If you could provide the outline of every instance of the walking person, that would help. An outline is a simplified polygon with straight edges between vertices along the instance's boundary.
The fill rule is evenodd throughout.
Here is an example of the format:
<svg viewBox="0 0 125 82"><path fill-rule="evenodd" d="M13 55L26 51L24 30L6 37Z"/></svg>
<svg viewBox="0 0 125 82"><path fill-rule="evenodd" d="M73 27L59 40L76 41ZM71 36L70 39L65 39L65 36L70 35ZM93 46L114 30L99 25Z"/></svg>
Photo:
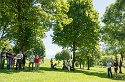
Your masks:
<svg viewBox="0 0 125 82"><path fill-rule="evenodd" d="M108 78L111 78L109 77L113 78L112 73L112 68L111 70L112 64L109 60L107 63L108 70L107 68L108 72Z"/></svg>
<svg viewBox="0 0 125 82"><path fill-rule="evenodd" d="M118 75L117 70L118 72L118 62L115 60L113 64L114 68L114 72L116 73L114 73L117 80L119 78Z"/></svg>
<svg viewBox="0 0 125 82"><path fill-rule="evenodd" d="M10 70L10 68L12 57L11 59L12 55L12 49L9 49L9 50L6 54L7 66L7 70Z"/></svg>
<svg viewBox="0 0 125 82"><path fill-rule="evenodd" d="M35 56L33 52L32 53L30 56L29 61L29 72L30 70L30 66L32 63L32 70L34 70L34 62Z"/></svg>
<svg viewBox="0 0 125 82"><path fill-rule="evenodd" d="M40 63L41 59L38 54L37 56L36 54L35 61L35 70L39 70Z"/></svg>
<svg viewBox="0 0 125 82"><path fill-rule="evenodd" d="M1 67L0 68L3 69L4 69L5 60L6 56L6 50L7 49L3 48L1 54Z"/></svg>
<svg viewBox="0 0 125 82"><path fill-rule="evenodd" d="M17 53L17 57L16 55L17 59L16 66L16 71L17 69L21 70L22 61L23 55L21 50L18 55Z"/></svg>

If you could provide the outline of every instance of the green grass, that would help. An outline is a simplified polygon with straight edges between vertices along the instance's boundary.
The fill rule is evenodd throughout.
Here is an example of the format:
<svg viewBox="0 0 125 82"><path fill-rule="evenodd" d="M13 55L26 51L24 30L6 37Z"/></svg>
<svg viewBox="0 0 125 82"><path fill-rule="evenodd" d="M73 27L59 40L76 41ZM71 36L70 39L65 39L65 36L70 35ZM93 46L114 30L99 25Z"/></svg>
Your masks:
<svg viewBox="0 0 125 82"><path fill-rule="evenodd" d="M0 70L0 82L85 82L83 81L90 82L125 82L125 68L123 68L123 72L124 72L123 74L119 74L120 78L121 79L117 80L114 78L110 79L112 78L107 78L107 70L106 68L92 67L91 70L86 70L78 69L73 72L68 72L61 70L61 65L60 63L60 67L56 67L58 68L58 70L54 70L50 69L49 64L50 63L49 60L45 60L45 62L43 65L42 63L39 71L33 71L35 72L30 71L29 73L28 69L19 71L15 70L8 71L4 70Z"/></svg>

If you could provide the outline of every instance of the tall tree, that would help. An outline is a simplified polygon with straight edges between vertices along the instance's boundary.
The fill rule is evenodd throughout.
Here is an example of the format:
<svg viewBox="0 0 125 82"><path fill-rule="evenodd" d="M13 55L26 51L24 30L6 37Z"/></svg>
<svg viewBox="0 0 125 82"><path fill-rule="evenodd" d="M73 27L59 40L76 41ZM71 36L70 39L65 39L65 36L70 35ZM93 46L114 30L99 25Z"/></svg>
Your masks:
<svg viewBox="0 0 125 82"><path fill-rule="evenodd" d="M92 0L67 0L70 5L70 8L67 14L69 17L73 19L73 20L69 25L65 25L63 29L64 30L57 29L59 28L55 29L55 30L52 37L53 41L53 43L58 44L60 46L64 47L68 47L73 53L73 59L72 64L74 68L75 58L75 54L77 49L82 46L91 47L97 44L98 44L99 36L98 38L99 34L99 30L100 28L98 19L98 15L97 11L95 11L93 6L92 4Z"/></svg>
<svg viewBox="0 0 125 82"><path fill-rule="evenodd" d="M104 15L102 20L105 24L105 25L102 30L103 39L110 49L111 52L115 52L116 54L120 53L121 55L119 69L120 67L120 71L118 72L122 73L121 67L122 65L123 59L123 55L124 53L122 52L125 52L125 41L124 43L125 39L125 27L124 29L125 21L125 6L124 8L125 4L125 1L123 0L116 0L116 2L107 7L107 8Z"/></svg>

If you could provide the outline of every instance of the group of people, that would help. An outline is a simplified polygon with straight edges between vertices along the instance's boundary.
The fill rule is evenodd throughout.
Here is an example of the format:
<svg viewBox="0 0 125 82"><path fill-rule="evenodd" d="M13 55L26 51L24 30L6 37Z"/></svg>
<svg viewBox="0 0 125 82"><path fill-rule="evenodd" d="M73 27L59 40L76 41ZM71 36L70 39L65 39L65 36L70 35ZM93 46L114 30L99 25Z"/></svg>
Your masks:
<svg viewBox="0 0 125 82"><path fill-rule="evenodd" d="M63 64L62 70L64 70L70 72L70 71L74 71L74 69L71 65L71 61L69 60L65 61L64 59ZM50 62L50 69L56 69L57 70L56 66L57 64L58 63L53 64L53 59L51 57Z"/></svg>
<svg viewBox="0 0 125 82"><path fill-rule="evenodd" d="M65 70L70 71L70 67L71 67L69 59L66 63L66 61L63 61L63 65L62 69L64 70L67 69Z"/></svg>
<svg viewBox="0 0 125 82"><path fill-rule="evenodd" d="M74 71L74 69L71 65L71 61L69 60L65 61L63 61L63 65L62 69L70 72L70 71Z"/></svg>
<svg viewBox="0 0 125 82"><path fill-rule="evenodd" d="M14 54L12 53L12 49L9 49L8 53L7 51L6 53L6 48L3 48L1 53L0 56L0 69L5 69L4 65L5 67L5 59L7 63L6 65L6 69L8 70L13 69L18 70L19 69L20 70L25 68L26 58L27 60L27 54L26 56L25 52L19 51L19 53L18 54ZM40 55L36 55L35 57L34 53L33 51L29 58L29 63L28 68L30 72L30 67L32 64L32 70L40 70L39 69L41 58L38 56ZM14 69L14 67L16 63L16 67ZM35 67L35 69L33 68ZM34 65L35 63L35 66Z"/></svg>
<svg viewBox="0 0 125 82"><path fill-rule="evenodd" d="M12 53L12 49L9 49L8 53L7 51L6 53L6 48L3 48L1 53L0 56L1 63L0 64L1 65L0 68L3 69L4 69L5 63L5 59L7 63L7 67L6 65L7 69L8 70L12 69L10 68L14 69L15 61L16 63L16 68L15 69L19 68L20 71L21 67L24 68L25 64L25 56L26 58L25 54L22 54L21 50L18 55L17 53L17 55ZM17 62L16 60L17 58Z"/></svg>
<svg viewBox="0 0 125 82"><path fill-rule="evenodd" d="M115 60L113 63L110 61L107 62L107 64L108 70L107 68L108 72L108 77L111 78L109 77L113 78L112 71L112 65L114 68L114 74L117 80L119 78L118 75L118 71L117 73L118 69L118 62Z"/></svg>

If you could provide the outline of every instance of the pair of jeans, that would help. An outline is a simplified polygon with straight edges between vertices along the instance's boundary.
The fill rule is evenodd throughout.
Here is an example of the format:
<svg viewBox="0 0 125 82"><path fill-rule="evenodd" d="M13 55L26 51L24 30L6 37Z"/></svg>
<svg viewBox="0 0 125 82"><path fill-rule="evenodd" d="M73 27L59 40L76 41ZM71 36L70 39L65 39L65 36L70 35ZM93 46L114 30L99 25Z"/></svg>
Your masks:
<svg viewBox="0 0 125 82"><path fill-rule="evenodd" d="M29 62L29 72L30 70L30 66L32 63L32 70L34 70L34 62Z"/></svg>
<svg viewBox="0 0 125 82"><path fill-rule="evenodd" d="M35 63L35 70L39 70L40 63Z"/></svg>
<svg viewBox="0 0 125 82"><path fill-rule="evenodd" d="M11 58L7 58L7 70L10 70L11 61L12 59Z"/></svg>
<svg viewBox="0 0 125 82"><path fill-rule="evenodd" d="M112 77L110 78L114 77L112 75L111 67L109 67L108 70L108 76L109 78Z"/></svg>

